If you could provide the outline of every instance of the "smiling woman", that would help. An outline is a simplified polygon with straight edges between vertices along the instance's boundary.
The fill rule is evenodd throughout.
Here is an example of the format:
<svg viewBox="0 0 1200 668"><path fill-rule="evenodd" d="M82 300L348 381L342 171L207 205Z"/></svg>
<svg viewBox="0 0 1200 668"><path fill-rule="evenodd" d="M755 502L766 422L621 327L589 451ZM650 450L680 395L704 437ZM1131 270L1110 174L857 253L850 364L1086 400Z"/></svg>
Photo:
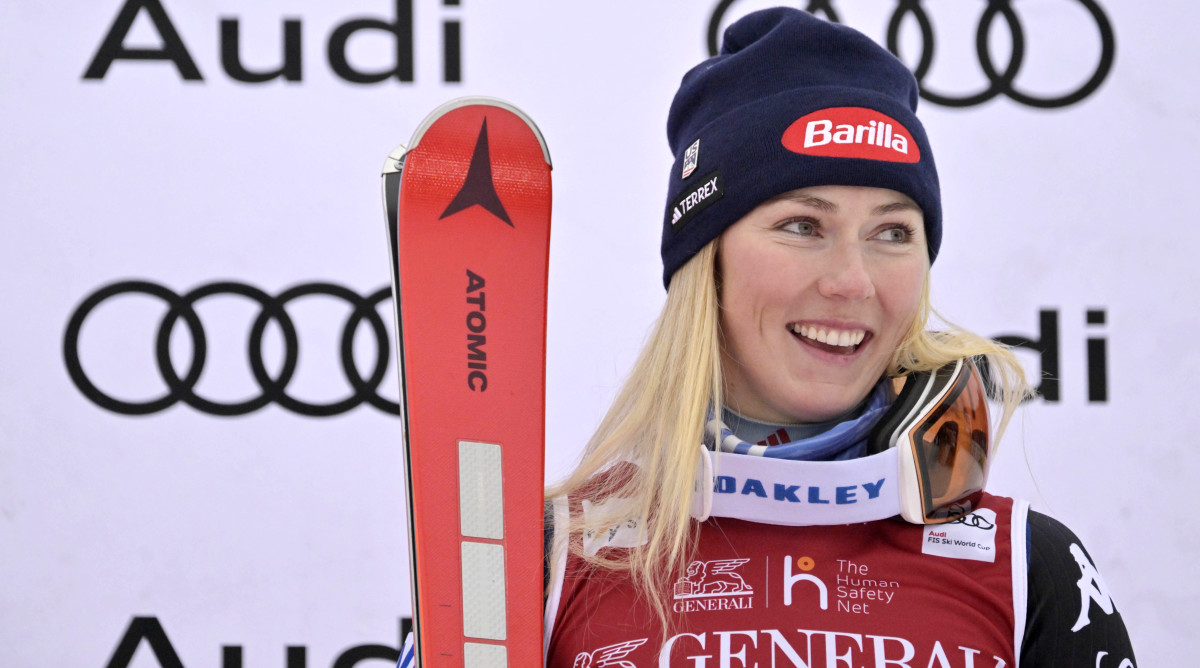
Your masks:
<svg viewBox="0 0 1200 668"><path fill-rule="evenodd" d="M866 397L888 366L919 311L922 286L929 267L920 209L906 196L893 190L842 186L817 186L787 193L754 209L719 237L718 270L722 308L720 322L724 343L725 405L745 417L779 424L828 421L847 414Z"/></svg>
<svg viewBox="0 0 1200 668"><path fill-rule="evenodd" d="M910 73L889 53L857 32L796 10L776 9L749 14L726 31L722 53L685 74L667 121L674 156L662 233L666 305L635 366L570 477L548 492L546 664L554 667L602 665L805 665L1040 665L1093 667L1099 655L1133 663L1124 625L1087 555L1067 528L1020 502L984 492L988 463L1011 415L1029 391L1019 364L1003 346L959 328L929 331L929 271L943 236L940 194L931 146L915 112L918 86ZM1082 610L1054 593L1079 589ZM999 415L989 421L985 393L999 401ZM976 371L976 360L987 360L987 379Z"/></svg>

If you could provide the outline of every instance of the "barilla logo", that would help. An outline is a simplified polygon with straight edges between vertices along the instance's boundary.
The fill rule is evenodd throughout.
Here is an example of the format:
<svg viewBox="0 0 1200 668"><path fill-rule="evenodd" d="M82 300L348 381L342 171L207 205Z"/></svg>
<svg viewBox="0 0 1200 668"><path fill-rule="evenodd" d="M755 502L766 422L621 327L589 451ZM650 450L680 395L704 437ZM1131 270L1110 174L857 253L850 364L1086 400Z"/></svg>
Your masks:
<svg viewBox="0 0 1200 668"><path fill-rule="evenodd" d="M782 135L781 142L785 148L795 153L815 156L857 158L906 163L920 162L920 151L908 130L898 122L886 115L874 110L858 107L834 107L820 110L806 115L793 122Z"/></svg>

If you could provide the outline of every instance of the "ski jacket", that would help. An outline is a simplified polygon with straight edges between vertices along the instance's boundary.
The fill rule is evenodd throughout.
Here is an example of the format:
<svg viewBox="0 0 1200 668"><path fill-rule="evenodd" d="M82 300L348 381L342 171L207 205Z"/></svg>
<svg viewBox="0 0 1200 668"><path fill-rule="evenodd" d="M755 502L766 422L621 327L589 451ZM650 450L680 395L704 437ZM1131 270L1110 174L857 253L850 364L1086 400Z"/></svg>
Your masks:
<svg viewBox="0 0 1200 668"><path fill-rule="evenodd" d="M553 668L740 667L867 668L996 668L1015 666L1134 668L1133 655L1121 618L1089 556L1069 529L1018 501L989 495L979 509L954 523L922 526L891 520L828 526L784 526L717 516L697 523L696 554L685 572L676 574L659 593L667 604L668 628L664 630L648 601L638 596L625 573L595 569L567 547L569 539L588 552L636 548L638 519L589 539L568 533L566 522L573 503L577 512L585 512L580 499L556 499L547 522L551 579L546 608L546 666Z"/></svg>

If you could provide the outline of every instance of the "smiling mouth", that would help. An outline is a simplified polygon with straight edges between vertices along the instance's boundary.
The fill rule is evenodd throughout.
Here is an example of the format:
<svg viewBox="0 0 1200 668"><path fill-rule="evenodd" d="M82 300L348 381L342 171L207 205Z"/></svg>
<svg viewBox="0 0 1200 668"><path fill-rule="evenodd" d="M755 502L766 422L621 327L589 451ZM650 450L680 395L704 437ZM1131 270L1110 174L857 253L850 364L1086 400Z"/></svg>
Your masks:
<svg viewBox="0 0 1200 668"><path fill-rule="evenodd" d="M793 335L804 343L823 351L835 354L848 355L855 353L863 343L870 335L865 330L847 329L840 329L793 323L788 326Z"/></svg>

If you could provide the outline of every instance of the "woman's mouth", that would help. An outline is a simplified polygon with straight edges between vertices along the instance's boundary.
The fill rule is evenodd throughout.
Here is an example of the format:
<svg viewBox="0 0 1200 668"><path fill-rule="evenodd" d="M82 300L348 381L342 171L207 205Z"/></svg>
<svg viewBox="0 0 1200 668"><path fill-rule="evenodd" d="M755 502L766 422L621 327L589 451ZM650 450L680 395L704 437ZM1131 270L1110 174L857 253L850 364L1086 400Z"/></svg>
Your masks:
<svg viewBox="0 0 1200 668"><path fill-rule="evenodd" d="M853 354L868 337L870 333L860 329L842 329L796 323L791 323L789 328L793 334L804 343L823 351L835 354L848 355Z"/></svg>

